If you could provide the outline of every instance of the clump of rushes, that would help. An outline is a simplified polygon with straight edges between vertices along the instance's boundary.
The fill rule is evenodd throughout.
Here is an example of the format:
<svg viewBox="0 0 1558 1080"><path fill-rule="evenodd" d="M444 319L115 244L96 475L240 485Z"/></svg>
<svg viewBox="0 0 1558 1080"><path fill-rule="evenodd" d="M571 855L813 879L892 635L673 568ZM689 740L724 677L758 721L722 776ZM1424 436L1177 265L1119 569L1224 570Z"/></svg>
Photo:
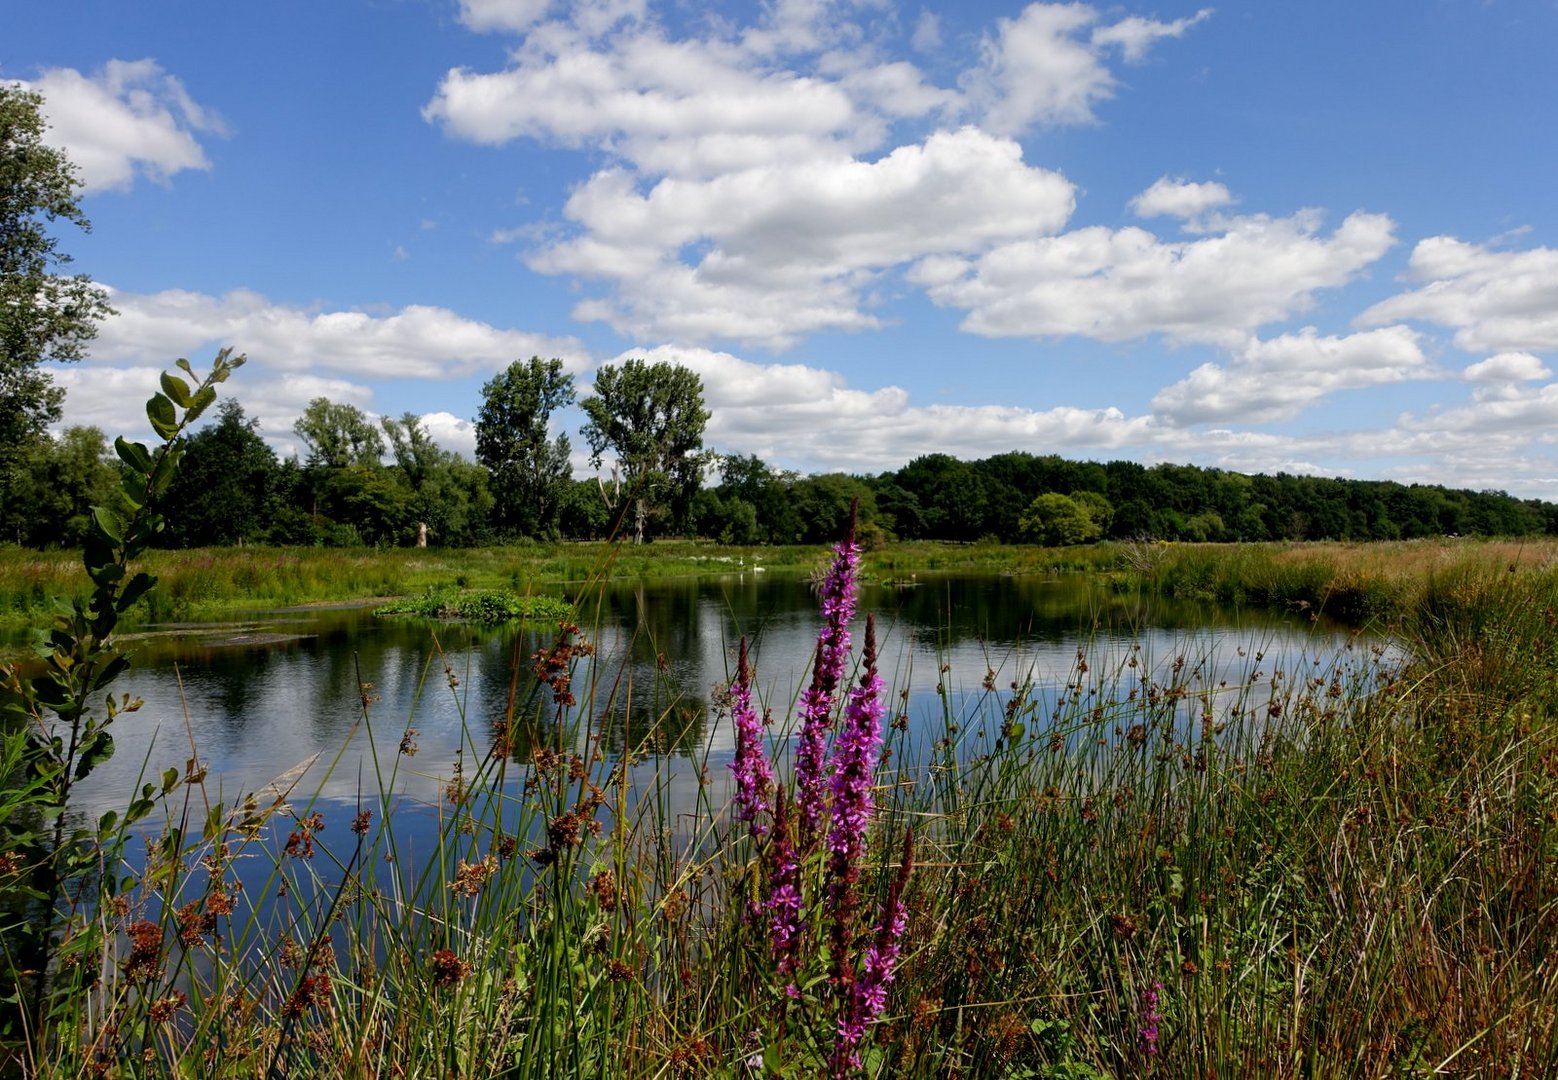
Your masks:
<svg viewBox="0 0 1558 1080"><path fill-rule="evenodd" d="M409 616L446 620L459 620L491 625L514 621L555 621L572 617L572 607L567 601L547 595L522 595L500 590L478 590L458 591L442 587L432 587L419 596L404 598L376 608L373 613L378 616Z"/></svg>
<svg viewBox="0 0 1558 1080"><path fill-rule="evenodd" d="M769 798L774 772L764 752L761 725L750 702L750 667L744 638L731 694L736 733L734 815L764 847L760 862L766 896L754 910L767 913L768 946L774 972L776 1021L763 1059L770 1070L795 1064L785 1058L809 1057L834 1077L856 1075L864 1063L859 1049L868 1029L882 1016L908 920L904 892L912 865L912 831L906 829L899 867L874 925L862 925L860 890L873 815L876 771L882 747L883 684L878 672L874 617L868 614L858 682L848 690L841 723L828 748L837 708L836 694L849 665L849 622L856 608L858 549L851 531L837 547L821 590L821 618L812 681L802 696L800 745L796 753L794 807L782 786ZM831 1019L832 1047L805 1044L816 1032L805 1022L795 1026L802 1035L789 1041L791 1007ZM821 999L812 1001L802 987L821 986Z"/></svg>

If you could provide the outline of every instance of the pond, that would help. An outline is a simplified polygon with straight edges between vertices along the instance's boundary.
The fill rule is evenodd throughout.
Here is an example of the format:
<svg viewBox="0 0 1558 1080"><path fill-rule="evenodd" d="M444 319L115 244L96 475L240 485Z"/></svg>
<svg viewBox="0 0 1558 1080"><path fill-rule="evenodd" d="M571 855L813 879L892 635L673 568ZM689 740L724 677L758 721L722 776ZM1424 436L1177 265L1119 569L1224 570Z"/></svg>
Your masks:
<svg viewBox="0 0 1558 1080"><path fill-rule="evenodd" d="M555 640L555 628L492 628L375 616L363 607L262 612L240 622L153 627L128 639L135 663L114 687L145 703L115 722L118 753L74 793L74 810L92 815L123 806L136 785L196 756L208 770L208 792L228 805L283 778L297 801L313 797L340 808L377 802L381 778L394 770L393 793L408 813L436 805L457 761L469 765L489 750L491 723L506 716L512 687L521 702L537 691L531 656ZM1330 668L1358 642L1346 628L1306 616L1230 610L1115 592L1089 576L1031 577L924 575L902 586L863 586L855 635L857 655L865 612L876 613L881 673L912 745L927 745L1019 684L1051 699L1082 679L1124 695L1176 662L1193 664L1198 684L1223 691L1251 686L1275 672ZM725 800L734 738L730 719L716 704L735 667L737 642L744 634L752 643L756 696L775 716L774 740L785 741L784 721L808 672L817 630L816 597L804 577L750 572L719 577L607 585L578 618L598 653L574 678L581 699L593 684L592 717L605 717L604 749L614 757L631 748L640 768L655 769L672 798Z"/></svg>

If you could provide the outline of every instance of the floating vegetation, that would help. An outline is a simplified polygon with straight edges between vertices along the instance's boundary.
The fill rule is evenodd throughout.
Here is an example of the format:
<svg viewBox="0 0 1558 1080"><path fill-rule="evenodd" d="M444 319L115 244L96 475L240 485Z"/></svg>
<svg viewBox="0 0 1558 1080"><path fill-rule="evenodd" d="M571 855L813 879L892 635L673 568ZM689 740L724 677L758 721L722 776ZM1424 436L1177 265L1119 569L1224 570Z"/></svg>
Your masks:
<svg viewBox="0 0 1558 1080"><path fill-rule="evenodd" d="M404 598L376 608L374 614L378 616L411 616L436 619L459 620L491 625L521 620L555 622L570 618L573 612L572 605L558 597L543 595L521 595L501 590L461 590L445 587L432 587L419 596Z"/></svg>

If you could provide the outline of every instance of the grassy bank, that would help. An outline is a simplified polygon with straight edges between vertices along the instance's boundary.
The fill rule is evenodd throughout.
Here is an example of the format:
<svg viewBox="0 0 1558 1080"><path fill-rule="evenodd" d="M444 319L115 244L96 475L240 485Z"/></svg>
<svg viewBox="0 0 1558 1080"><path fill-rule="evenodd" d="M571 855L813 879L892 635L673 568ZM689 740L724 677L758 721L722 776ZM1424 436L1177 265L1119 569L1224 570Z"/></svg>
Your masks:
<svg viewBox="0 0 1558 1080"><path fill-rule="evenodd" d="M1463 577L1503 572L1543 575L1558 567L1558 540L1520 541L1446 540L1357 544L1212 544L1110 543L1062 549L992 544L903 543L864 553L861 573L870 581L905 581L919 574L967 572L1032 575L1099 572L1120 589L1326 614L1353 625L1397 619ZM601 544L542 544L459 550L271 548L257 547L150 552L142 564L160 583L129 615L144 622L216 617L247 609L404 596L447 587L576 594L604 578L655 578L731 572L756 565L775 570L809 570L826 554L821 547L739 548L688 542L660 542L639 548ZM0 628L39 625L52 616L52 597L85 593L78 555L66 552L39 552L0 547Z"/></svg>
<svg viewBox="0 0 1558 1080"><path fill-rule="evenodd" d="M822 548L725 548L693 543L660 543L638 548L593 544L543 544L481 549L345 549L241 547L149 552L140 565L159 578L158 587L141 601L130 615L144 621L217 617L242 610L330 602L362 601L421 593L431 588L453 587L525 593L544 590L574 593L605 577L652 578L730 572L758 561L767 568L814 566ZM0 547L0 626L22 627L46 622L52 613L52 596L86 595L79 555L67 552L38 552Z"/></svg>
<svg viewBox="0 0 1558 1080"><path fill-rule="evenodd" d="M798 860L803 958L788 970L776 955L771 919L780 819L732 820L714 760L645 759L636 771L597 752L610 715L638 692L607 666L574 667L589 640L567 633L515 690L508 716L470 718L469 757L446 781L437 848L413 860L386 789L412 759L384 760L351 819L327 822L299 791L221 805L192 763L154 798L166 822L118 895L72 894L77 917L111 926L100 951L60 971L80 991L14 1051L18 1065L45 1075L710 1077L852 1075L888 1077L1545 1076L1558 1069L1558 666L1551 644L1558 589L1546 548L1455 545L1167 550L1152 562L1107 567L1166 591L1243 589L1246 600L1327 606L1349 580L1372 581L1412 659L1361 646L1311 670L1282 671L1251 655L1241 679L1213 682L1204 656L1096 658L1082 652L1065 688L1048 692L1016 668L991 671L982 693L960 704L949 671L934 739L917 745L892 720L897 693L885 687L889 732L850 918L838 934L824 854ZM858 979L909 853L901 956L855 1069L833 1058L843 996ZM363 724L413 726L416 717L376 717L365 689ZM923 570L957 556L914 549ZM867 559L865 574L917 570ZM770 702L784 728L789 699ZM434 677L428 693L459 693Z"/></svg>

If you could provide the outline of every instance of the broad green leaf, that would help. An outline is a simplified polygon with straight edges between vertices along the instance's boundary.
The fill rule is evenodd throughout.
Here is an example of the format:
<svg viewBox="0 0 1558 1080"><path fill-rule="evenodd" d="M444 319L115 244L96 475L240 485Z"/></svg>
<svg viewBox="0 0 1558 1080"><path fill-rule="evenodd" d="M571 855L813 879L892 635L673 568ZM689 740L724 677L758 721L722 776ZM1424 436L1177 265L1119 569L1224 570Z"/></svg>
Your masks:
<svg viewBox="0 0 1558 1080"><path fill-rule="evenodd" d="M125 586L115 605L118 611L122 613L127 610L153 587L158 579L143 572L135 575Z"/></svg>
<svg viewBox="0 0 1558 1080"><path fill-rule="evenodd" d="M172 401L176 405L182 408L189 409L191 402L191 391L188 383L181 378L168 372L164 372L160 375L160 380L163 391Z"/></svg>
<svg viewBox="0 0 1558 1080"><path fill-rule="evenodd" d="M144 479L132 472L124 473L120 488L121 496L125 501L132 511L138 511L142 508L144 497Z"/></svg>
<svg viewBox="0 0 1558 1080"><path fill-rule="evenodd" d="M158 462L152 478L152 489L154 494L159 496L165 493L175 475L180 455L170 451L162 456Z"/></svg>
<svg viewBox="0 0 1558 1080"><path fill-rule="evenodd" d="M87 740L81 749L73 779L79 780L84 778L99 764L108 760L113 756L115 749L113 737L107 732L100 729Z"/></svg>
<svg viewBox="0 0 1558 1080"><path fill-rule="evenodd" d="M118 513L107 507L93 506L91 510L94 521L105 536L116 543L122 543L126 526L125 521Z"/></svg>
<svg viewBox="0 0 1558 1080"><path fill-rule="evenodd" d="M179 358L174 362L178 368L188 374L193 378L195 377L191 364L186 358Z"/></svg>
<svg viewBox="0 0 1558 1080"><path fill-rule="evenodd" d="M170 792L178 785L179 779L178 769L170 767L162 774L162 793L166 794Z"/></svg>
<svg viewBox="0 0 1558 1080"><path fill-rule="evenodd" d="M88 565L87 570L88 574L94 583L100 586L110 586L123 578L126 569L114 561L111 555L106 561L98 561L96 565ZM98 610L95 602L91 610Z"/></svg>
<svg viewBox="0 0 1558 1080"><path fill-rule="evenodd" d="M129 657L118 655L112 657L104 667L94 676L90 690L97 691L107 686L130 666Z"/></svg>
<svg viewBox="0 0 1558 1080"><path fill-rule="evenodd" d="M115 439L115 448L118 455L123 462L137 472L144 476L151 471L152 463L150 452L144 444L137 442L131 442L120 436Z"/></svg>
<svg viewBox="0 0 1558 1080"><path fill-rule="evenodd" d="M173 402L165 395L158 393L148 400L146 408L148 418L154 430L164 439L171 439L177 434L178 428Z"/></svg>
<svg viewBox="0 0 1558 1080"><path fill-rule="evenodd" d="M212 806L207 815L202 832L203 839L209 841L222 833L224 806L219 802Z"/></svg>
<svg viewBox="0 0 1558 1080"><path fill-rule="evenodd" d="M186 422L196 419L216 400L217 395L215 389L211 386L205 386L196 391L186 413Z"/></svg>

